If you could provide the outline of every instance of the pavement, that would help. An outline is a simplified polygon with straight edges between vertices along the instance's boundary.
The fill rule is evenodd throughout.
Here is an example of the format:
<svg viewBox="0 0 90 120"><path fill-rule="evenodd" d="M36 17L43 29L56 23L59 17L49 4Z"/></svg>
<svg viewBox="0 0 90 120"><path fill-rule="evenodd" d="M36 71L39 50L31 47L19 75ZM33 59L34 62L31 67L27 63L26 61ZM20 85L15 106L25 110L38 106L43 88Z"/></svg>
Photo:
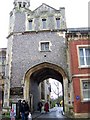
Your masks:
<svg viewBox="0 0 90 120"><path fill-rule="evenodd" d="M43 109L41 113L38 111L34 111L36 112L32 113L32 118L33 120L38 117L44 114L45 112ZM49 113L54 112L55 112L57 111L57 107L53 107L55 108L49 109ZM63 110L63 108L60 109Z"/></svg>
<svg viewBox="0 0 90 120"><path fill-rule="evenodd" d="M31 114L33 115L31 115L32 119L34 119L40 116L41 114L43 114L38 111L35 112ZM0 120L10 120L10 118L7 118L3 117L2 119L2 114L0 112Z"/></svg>
<svg viewBox="0 0 90 120"><path fill-rule="evenodd" d="M34 119L40 116L41 115L43 114L38 111L34 111L36 112L32 113L32 119Z"/></svg>
<svg viewBox="0 0 90 120"><path fill-rule="evenodd" d="M35 111L35 112L31 114L31 116L33 120L38 117L42 115L45 111L43 111L40 113L39 111ZM10 118L6 119L8 118L4 118L2 119L1 117L2 117L0 113L0 115L0 120L6 120L10 120ZM51 109L49 110L50 112L55 111L56 111L56 108Z"/></svg>

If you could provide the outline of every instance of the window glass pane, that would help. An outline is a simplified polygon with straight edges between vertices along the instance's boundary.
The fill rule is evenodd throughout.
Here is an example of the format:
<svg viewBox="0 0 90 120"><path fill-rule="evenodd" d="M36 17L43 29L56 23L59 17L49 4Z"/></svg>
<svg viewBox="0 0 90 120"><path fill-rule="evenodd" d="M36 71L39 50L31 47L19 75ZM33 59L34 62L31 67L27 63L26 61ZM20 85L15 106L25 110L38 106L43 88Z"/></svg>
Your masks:
<svg viewBox="0 0 90 120"><path fill-rule="evenodd" d="M85 48L85 52L86 62L87 65L90 65L90 48Z"/></svg>
<svg viewBox="0 0 90 120"><path fill-rule="evenodd" d="M29 20L29 30L32 30L32 20Z"/></svg>
<svg viewBox="0 0 90 120"><path fill-rule="evenodd" d="M60 18L56 18L57 29L58 28L60 28Z"/></svg>
<svg viewBox="0 0 90 120"><path fill-rule="evenodd" d="M90 48L85 48L85 55L88 57L90 57Z"/></svg>
<svg viewBox="0 0 90 120"><path fill-rule="evenodd" d="M90 65L90 57L86 57L86 64L89 65Z"/></svg>
<svg viewBox="0 0 90 120"><path fill-rule="evenodd" d="M85 65L84 61L84 57L80 57L80 65Z"/></svg>
<svg viewBox="0 0 90 120"><path fill-rule="evenodd" d="M90 98L90 93L89 95L90 91L83 91L83 97L86 98Z"/></svg>
<svg viewBox="0 0 90 120"><path fill-rule="evenodd" d="M88 92L88 98L90 98L90 89Z"/></svg>
<svg viewBox="0 0 90 120"><path fill-rule="evenodd" d="M82 81L83 89L83 99L87 99L86 100L90 99L90 81Z"/></svg>
<svg viewBox="0 0 90 120"><path fill-rule="evenodd" d="M45 49L48 50L49 50L49 43L46 43L45 45Z"/></svg>
<svg viewBox="0 0 90 120"><path fill-rule="evenodd" d="M80 63L80 65L85 65L84 60L84 55L83 48L80 48L79 51Z"/></svg>
<svg viewBox="0 0 90 120"><path fill-rule="evenodd" d="M2 64L5 65L6 61L6 57L2 57Z"/></svg>
<svg viewBox="0 0 90 120"><path fill-rule="evenodd" d="M26 5L25 1L24 3L23 1L23 7L27 6Z"/></svg>
<svg viewBox="0 0 90 120"><path fill-rule="evenodd" d="M86 81L83 81L83 89L90 89L90 82Z"/></svg>
<svg viewBox="0 0 90 120"><path fill-rule="evenodd" d="M83 48L81 48L80 47L79 52L80 57L84 57Z"/></svg>
<svg viewBox="0 0 90 120"><path fill-rule="evenodd" d="M80 65L90 65L90 48L79 48L79 53L80 61Z"/></svg>
<svg viewBox="0 0 90 120"><path fill-rule="evenodd" d="M44 42L46 43L41 43L41 50L44 51L48 51L49 49L49 42Z"/></svg>
<svg viewBox="0 0 90 120"><path fill-rule="evenodd" d="M41 50L44 50L44 43L41 43Z"/></svg>
<svg viewBox="0 0 90 120"><path fill-rule="evenodd" d="M21 7L21 2L18 2L19 8Z"/></svg>
<svg viewBox="0 0 90 120"><path fill-rule="evenodd" d="M46 19L42 19L42 28L45 29L46 29Z"/></svg>

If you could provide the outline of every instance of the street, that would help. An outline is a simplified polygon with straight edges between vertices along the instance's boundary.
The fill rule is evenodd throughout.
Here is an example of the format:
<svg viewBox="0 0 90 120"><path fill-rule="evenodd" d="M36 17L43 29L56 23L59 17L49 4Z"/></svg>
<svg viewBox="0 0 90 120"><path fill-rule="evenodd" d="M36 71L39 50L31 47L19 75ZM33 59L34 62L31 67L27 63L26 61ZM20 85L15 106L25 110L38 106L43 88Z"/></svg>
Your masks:
<svg viewBox="0 0 90 120"><path fill-rule="evenodd" d="M55 107L51 109L50 110L48 113L46 113L43 111L42 110L42 114L39 116L35 118L32 119L35 120L43 120L41 119L45 120L49 120L52 119L56 120L60 119L60 118L64 120L64 118L66 118L63 114L62 116L62 112L63 108L61 107Z"/></svg>

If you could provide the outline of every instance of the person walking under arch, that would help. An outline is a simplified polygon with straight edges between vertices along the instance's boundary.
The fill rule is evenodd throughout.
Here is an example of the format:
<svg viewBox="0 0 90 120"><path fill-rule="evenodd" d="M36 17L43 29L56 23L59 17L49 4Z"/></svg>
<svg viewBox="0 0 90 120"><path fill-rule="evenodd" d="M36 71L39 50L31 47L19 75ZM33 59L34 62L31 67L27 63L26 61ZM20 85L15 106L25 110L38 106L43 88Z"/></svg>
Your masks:
<svg viewBox="0 0 90 120"><path fill-rule="evenodd" d="M29 110L29 105L28 104L24 99L21 104L20 112L22 120L28 120Z"/></svg>
<svg viewBox="0 0 90 120"><path fill-rule="evenodd" d="M38 103L38 108L40 112L42 111L42 107L43 105L41 101Z"/></svg>
<svg viewBox="0 0 90 120"><path fill-rule="evenodd" d="M44 106L44 109L46 113L49 112L49 103L47 101Z"/></svg>

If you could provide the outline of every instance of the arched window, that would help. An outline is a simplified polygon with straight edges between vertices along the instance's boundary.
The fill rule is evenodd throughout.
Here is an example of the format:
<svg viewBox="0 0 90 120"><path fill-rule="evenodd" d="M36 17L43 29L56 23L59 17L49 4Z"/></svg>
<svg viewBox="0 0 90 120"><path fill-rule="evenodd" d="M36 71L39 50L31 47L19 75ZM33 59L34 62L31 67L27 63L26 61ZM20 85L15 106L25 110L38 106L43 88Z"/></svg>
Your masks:
<svg viewBox="0 0 90 120"><path fill-rule="evenodd" d="M18 2L18 7L21 8L22 6L21 2Z"/></svg>
<svg viewBox="0 0 90 120"><path fill-rule="evenodd" d="M46 19L42 19L42 29L46 29Z"/></svg>
<svg viewBox="0 0 90 120"><path fill-rule="evenodd" d="M60 18L56 18L56 25L57 29L60 29Z"/></svg>
<svg viewBox="0 0 90 120"><path fill-rule="evenodd" d="M33 20L31 18L29 21L29 30L32 30L32 24Z"/></svg>
<svg viewBox="0 0 90 120"><path fill-rule="evenodd" d="M23 6L25 9L26 5L26 2L23 2Z"/></svg>

